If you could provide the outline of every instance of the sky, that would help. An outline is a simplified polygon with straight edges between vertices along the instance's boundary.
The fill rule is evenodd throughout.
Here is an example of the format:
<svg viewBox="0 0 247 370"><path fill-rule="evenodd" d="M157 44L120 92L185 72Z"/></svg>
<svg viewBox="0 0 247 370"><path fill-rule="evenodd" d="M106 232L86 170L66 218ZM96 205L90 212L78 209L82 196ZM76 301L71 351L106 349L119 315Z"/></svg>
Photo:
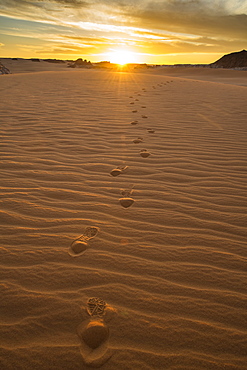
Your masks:
<svg viewBox="0 0 247 370"><path fill-rule="evenodd" d="M247 0L113 0L0 0L0 57L39 58L74 59L82 58L95 62L103 61L160 64L193 63L211 63L228 53L247 49Z"/></svg>

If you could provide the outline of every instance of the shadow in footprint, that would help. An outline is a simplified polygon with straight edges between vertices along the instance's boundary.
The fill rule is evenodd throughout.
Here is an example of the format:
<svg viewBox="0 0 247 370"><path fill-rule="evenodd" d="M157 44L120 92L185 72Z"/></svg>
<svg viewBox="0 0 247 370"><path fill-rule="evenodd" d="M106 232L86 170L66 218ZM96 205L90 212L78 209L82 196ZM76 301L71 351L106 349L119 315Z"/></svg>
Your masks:
<svg viewBox="0 0 247 370"><path fill-rule="evenodd" d="M145 149L144 149L140 151L140 155L144 158L146 158L150 156L150 153Z"/></svg>
<svg viewBox="0 0 247 370"><path fill-rule="evenodd" d="M135 199L131 198L132 191L133 193L133 188L129 189L131 190L121 190L121 194L123 197L119 199L119 201L122 207L127 208L131 206L134 202L134 200Z"/></svg>
<svg viewBox="0 0 247 370"><path fill-rule="evenodd" d="M113 353L108 347L109 329L105 321L104 316L107 315L107 311L110 311L111 314L113 311L109 306L108 310L107 310L106 303L101 299L95 297L88 299L86 311L89 316L83 323L78 326L77 332L80 339L80 351L83 360L86 365L94 367L99 367L101 366L110 359Z"/></svg>
<svg viewBox="0 0 247 370"><path fill-rule="evenodd" d="M125 171L128 167L129 166L126 166L122 167L118 167L114 169L109 173L114 177L118 176Z"/></svg>
<svg viewBox="0 0 247 370"><path fill-rule="evenodd" d="M79 256L85 252L89 247L89 243L88 243L90 239L94 238L97 234L99 230L99 228L91 226L86 228L84 234L80 236L80 237L73 241L69 248L68 252L72 257L76 257Z"/></svg>
<svg viewBox="0 0 247 370"><path fill-rule="evenodd" d="M143 138L142 137L138 137L138 138L133 140L133 143L137 144L143 142Z"/></svg>

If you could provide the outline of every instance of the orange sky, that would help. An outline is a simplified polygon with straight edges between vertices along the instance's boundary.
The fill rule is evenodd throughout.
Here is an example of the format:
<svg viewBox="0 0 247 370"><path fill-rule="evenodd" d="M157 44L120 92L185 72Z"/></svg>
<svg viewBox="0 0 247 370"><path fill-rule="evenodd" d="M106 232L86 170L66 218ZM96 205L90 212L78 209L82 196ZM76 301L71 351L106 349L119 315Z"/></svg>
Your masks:
<svg viewBox="0 0 247 370"><path fill-rule="evenodd" d="M0 56L5 57L75 59L81 58L96 62L104 60L115 62L120 61L157 64L192 63L211 63L223 55L235 51L239 51L247 48L247 0L134 0L101 0L95 1L87 0L0 0Z"/></svg>

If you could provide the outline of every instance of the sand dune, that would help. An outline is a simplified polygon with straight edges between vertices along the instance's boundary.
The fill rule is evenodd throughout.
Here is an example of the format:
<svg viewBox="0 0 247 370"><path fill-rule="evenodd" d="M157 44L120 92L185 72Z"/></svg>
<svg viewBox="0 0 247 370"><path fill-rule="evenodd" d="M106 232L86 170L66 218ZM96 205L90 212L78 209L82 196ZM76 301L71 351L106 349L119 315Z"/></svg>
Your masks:
<svg viewBox="0 0 247 370"><path fill-rule="evenodd" d="M1 279L0 368L4 370L57 369L77 370L97 366L108 370L149 369L246 370L246 150L246 88L235 83L227 84L190 79L185 76L174 77L156 74L74 70L57 71L30 72L1 76L1 131L2 135L1 164Z"/></svg>

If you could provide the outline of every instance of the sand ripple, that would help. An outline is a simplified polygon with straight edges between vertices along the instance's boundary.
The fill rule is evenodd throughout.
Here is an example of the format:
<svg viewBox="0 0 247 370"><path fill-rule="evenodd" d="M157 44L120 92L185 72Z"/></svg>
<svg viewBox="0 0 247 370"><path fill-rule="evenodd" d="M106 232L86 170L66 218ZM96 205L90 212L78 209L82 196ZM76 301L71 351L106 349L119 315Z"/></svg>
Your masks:
<svg viewBox="0 0 247 370"><path fill-rule="evenodd" d="M66 71L8 75L1 79L1 132L2 136L1 177L1 286L1 316L0 320L1 344L0 368L5 370L20 369L78 369L83 367L76 330L83 317L82 308L90 297L101 297L118 311L113 321L101 324L101 333L114 353L107 363L107 369L183 369L246 370L246 224L246 88L242 87L174 78L166 85L166 76L88 71ZM68 247L92 224L100 231L78 258L69 258ZM99 345L94 336L83 327L80 334L93 348ZM134 98L138 125L130 124L134 118L129 103ZM120 176L110 175L113 169L126 169ZM122 189L131 189L131 198L121 194ZM119 199L133 199L126 208ZM143 137L143 143L135 144L133 139ZM142 115L144 105L147 115L143 120ZM139 151L152 154L141 156Z"/></svg>

